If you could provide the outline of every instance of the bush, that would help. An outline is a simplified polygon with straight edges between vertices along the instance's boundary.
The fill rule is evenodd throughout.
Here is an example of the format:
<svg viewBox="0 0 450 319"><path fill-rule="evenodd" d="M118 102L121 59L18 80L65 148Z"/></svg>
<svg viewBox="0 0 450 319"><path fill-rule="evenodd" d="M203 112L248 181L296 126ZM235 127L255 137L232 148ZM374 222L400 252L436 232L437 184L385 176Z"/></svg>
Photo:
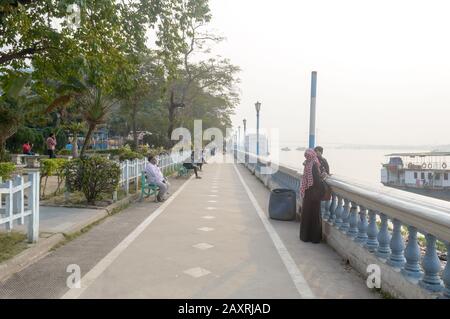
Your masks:
<svg viewBox="0 0 450 319"><path fill-rule="evenodd" d="M59 155L69 156L72 155L72 151L67 149L62 149L56 153Z"/></svg>
<svg viewBox="0 0 450 319"><path fill-rule="evenodd" d="M130 147L127 145L125 146L117 149L113 149L99 150L89 152L89 153L94 154L109 154L112 156L118 156L120 161L131 160L137 159L141 159L143 158L143 154L136 152L132 151Z"/></svg>
<svg viewBox="0 0 450 319"><path fill-rule="evenodd" d="M149 149L148 154L148 155L157 156L163 153L169 153L162 147L157 148Z"/></svg>
<svg viewBox="0 0 450 319"><path fill-rule="evenodd" d="M139 153L131 151L126 151L120 154L119 156L119 160L122 161L129 160L142 159L143 157L143 155Z"/></svg>
<svg viewBox="0 0 450 319"><path fill-rule="evenodd" d="M66 164L68 160L60 158L54 159L44 159L40 161L40 171L41 177L40 175L41 183L41 197L45 196L45 190L47 185L47 181L49 176L57 176L58 179L57 184L57 188L55 191L55 196L60 190L61 185L64 180L64 169ZM45 178L44 185L42 185L42 182Z"/></svg>
<svg viewBox="0 0 450 319"><path fill-rule="evenodd" d="M44 153L44 138L42 134L38 129L26 127L27 126L21 126L14 135L7 140L6 145L8 149L14 153L22 153L22 146L26 141L30 141L33 145L33 152Z"/></svg>
<svg viewBox="0 0 450 319"><path fill-rule="evenodd" d="M150 150L150 147L147 145L141 145L139 146L138 147L138 152L143 155L145 156L149 154Z"/></svg>
<svg viewBox="0 0 450 319"><path fill-rule="evenodd" d="M0 178L4 181L11 179L11 176L14 171L15 171L16 167L13 163L7 162L3 162L5 163L0 163Z"/></svg>
<svg viewBox="0 0 450 319"><path fill-rule="evenodd" d="M65 167L66 185L71 192L76 191L82 191L86 199L89 204L94 204L96 200L100 199L101 193L113 193L117 188L120 177L120 167L114 162L103 157L93 156L95 157L80 159L76 159L69 162Z"/></svg>
<svg viewBox="0 0 450 319"><path fill-rule="evenodd" d="M93 150L87 150L86 153L93 154L110 154L114 156L115 155L120 155L120 152L123 151L119 148L117 149L111 149Z"/></svg>

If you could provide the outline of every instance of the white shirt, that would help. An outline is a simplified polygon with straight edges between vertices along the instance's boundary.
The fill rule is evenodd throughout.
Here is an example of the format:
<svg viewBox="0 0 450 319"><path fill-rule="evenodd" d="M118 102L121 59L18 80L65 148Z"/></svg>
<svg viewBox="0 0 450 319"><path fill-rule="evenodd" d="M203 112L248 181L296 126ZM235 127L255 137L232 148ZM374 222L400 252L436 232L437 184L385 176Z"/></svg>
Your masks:
<svg viewBox="0 0 450 319"><path fill-rule="evenodd" d="M149 183L162 182L164 179L164 177L159 167L151 163L148 163L145 169L145 173L147 177Z"/></svg>

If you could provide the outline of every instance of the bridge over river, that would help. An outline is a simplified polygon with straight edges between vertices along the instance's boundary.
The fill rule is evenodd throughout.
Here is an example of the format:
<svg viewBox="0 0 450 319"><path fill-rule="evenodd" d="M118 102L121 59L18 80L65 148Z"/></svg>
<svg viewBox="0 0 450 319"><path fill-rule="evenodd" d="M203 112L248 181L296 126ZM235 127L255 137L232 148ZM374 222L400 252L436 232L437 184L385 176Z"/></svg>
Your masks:
<svg viewBox="0 0 450 319"><path fill-rule="evenodd" d="M319 245L299 241L299 222L274 221L267 216L269 188L278 185L293 188L299 187L298 172L281 166L276 174L262 176L260 167L268 167L270 163L259 161L251 164L251 157L246 165L234 163L211 163L204 166L201 179L189 178L173 179L170 197L163 203L156 203L149 199L132 205L120 213L109 217L86 233L76 238L0 284L0 298L380 298L381 294L366 285L367 265L376 264L380 266L382 288L394 296L407 298L411 297L434 298L448 295L449 279L448 267L436 269L435 239L448 239L449 218L442 217L436 210L436 202L418 207L430 211L423 218L428 224L415 215L405 217L397 206L385 203L382 198L371 198L368 189L363 192L357 184L348 185L337 179L330 181L334 192L333 201L323 207L325 241ZM426 255L421 257L410 239L406 253L399 243L404 241L399 236L399 220L406 222L406 218L411 218L410 230L419 223L427 230L434 225L437 232L428 236ZM68 265L77 265L81 272L81 288L67 288ZM347 222L352 231L356 229L356 235L337 228ZM393 218L393 230L388 228L387 217ZM356 203L363 205L359 209L360 223L357 219ZM375 222L377 218L381 220L380 226ZM444 204L439 211L448 209ZM380 240L375 247L374 240Z"/></svg>

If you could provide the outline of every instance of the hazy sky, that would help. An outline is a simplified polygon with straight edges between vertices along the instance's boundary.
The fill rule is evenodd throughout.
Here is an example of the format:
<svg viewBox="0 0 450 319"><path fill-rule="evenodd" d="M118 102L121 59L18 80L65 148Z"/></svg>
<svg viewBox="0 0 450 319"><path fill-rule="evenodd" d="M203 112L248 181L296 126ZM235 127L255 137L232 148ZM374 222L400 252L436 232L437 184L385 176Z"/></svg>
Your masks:
<svg viewBox="0 0 450 319"><path fill-rule="evenodd" d="M261 125L267 128L274 127L280 129L280 139L286 141L306 141L308 136L310 77L311 70L318 70L317 125L318 143L379 144L450 144L450 5L448 1L380 0L375 1L355 0L211 0L211 8L213 15L212 27L228 38L215 48L215 52L227 57L242 68L241 79L242 100L234 118L235 126L241 125L244 117L248 119L248 126L254 127L256 121L254 104L258 99L262 103Z"/></svg>

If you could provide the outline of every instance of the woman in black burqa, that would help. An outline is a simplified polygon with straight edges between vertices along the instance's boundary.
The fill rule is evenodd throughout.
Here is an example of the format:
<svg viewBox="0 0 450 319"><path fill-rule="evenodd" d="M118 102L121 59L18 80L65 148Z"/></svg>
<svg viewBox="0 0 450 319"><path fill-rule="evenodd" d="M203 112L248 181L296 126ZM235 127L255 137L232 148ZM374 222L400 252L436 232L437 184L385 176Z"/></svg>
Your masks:
<svg viewBox="0 0 450 319"><path fill-rule="evenodd" d="M325 191L324 185L321 178L321 166L318 158L314 150L308 148L305 152L304 172L301 183L301 187L300 191L303 202L302 203L300 223L300 239L305 242L320 243L322 238L322 225L320 209L321 207L321 200L324 195Z"/></svg>

